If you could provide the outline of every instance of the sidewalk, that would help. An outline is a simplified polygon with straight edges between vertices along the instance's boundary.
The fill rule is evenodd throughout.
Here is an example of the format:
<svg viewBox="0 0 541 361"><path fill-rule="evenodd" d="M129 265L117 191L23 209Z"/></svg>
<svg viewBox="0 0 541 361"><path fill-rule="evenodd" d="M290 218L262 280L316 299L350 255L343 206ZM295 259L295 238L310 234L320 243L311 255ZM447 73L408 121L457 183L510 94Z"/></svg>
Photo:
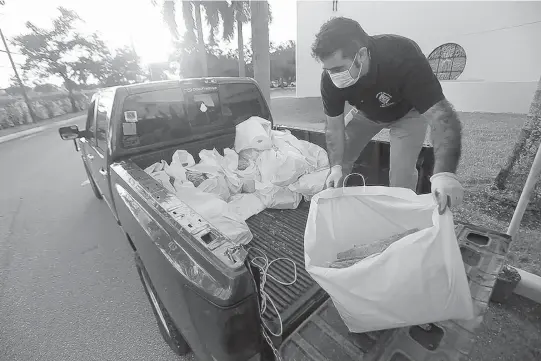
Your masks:
<svg viewBox="0 0 541 361"><path fill-rule="evenodd" d="M20 138L29 135L37 133L47 129L58 127L69 123L74 121L74 119L82 116L86 114L86 111L81 111L81 112L65 114L52 119L42 120L36 123L32 124L26 124L10 128L0 130L0 144L11 140Z"/></svg>

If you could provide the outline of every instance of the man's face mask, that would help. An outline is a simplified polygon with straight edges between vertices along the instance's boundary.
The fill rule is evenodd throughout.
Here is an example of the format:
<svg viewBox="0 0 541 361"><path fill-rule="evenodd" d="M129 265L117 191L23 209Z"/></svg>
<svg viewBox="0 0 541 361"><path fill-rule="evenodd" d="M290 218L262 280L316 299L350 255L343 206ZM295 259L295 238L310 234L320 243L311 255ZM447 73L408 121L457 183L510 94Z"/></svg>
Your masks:
<svg viewBox="0 0 541 361"><path fill-rule="evenodd" d="M357 58L358 52L354 58L352 63L348 69L344 71L336 73L328 73L335 86L339 88L345 88L355 84L360 77L362 70L363 63L361 61L359 72L356 78L352 77L350 72Z"/></svg>

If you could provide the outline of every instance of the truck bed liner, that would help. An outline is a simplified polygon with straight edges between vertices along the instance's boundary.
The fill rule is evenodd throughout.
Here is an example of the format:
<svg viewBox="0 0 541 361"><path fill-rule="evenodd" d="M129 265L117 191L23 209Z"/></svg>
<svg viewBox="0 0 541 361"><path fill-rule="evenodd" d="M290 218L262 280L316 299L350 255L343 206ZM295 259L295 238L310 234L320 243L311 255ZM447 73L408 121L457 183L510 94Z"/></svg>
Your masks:
<svg viewBox="0 0 541 361"><path fill-rule="evenodd" d="M288 286L282 285L268 277L265 290L275 303L282 320L285 333L297 324L297 319L309 309L318 307L327 298L326 294L305 270L304 253L304 232L307 220L310 203L302 202L296 210L279 210L267 209L247 220L254 237L248 246L250 257L260 256L259 252L250 249L250 247L258 248L266 254L270 262L274 259L283 257L289 258L295 262L297 271L297 281L292 285ZM275 265L271 266L268 273L279 279L287 282L292 280L294 275L293 267L289 263L281 262ZM272 312L267 311L264 315L266 323L272 323L275 318Z"/></svg>

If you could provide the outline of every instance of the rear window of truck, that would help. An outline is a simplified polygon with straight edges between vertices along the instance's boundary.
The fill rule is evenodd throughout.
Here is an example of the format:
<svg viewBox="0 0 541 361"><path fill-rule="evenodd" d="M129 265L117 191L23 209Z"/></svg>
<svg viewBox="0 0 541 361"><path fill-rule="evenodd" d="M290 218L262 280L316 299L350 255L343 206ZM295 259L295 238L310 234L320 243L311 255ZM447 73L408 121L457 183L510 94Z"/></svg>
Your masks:
<svg viewBox="0 0 541 361"><path fill-rule="evenodd" d="M227 130L231 131L236 125L252 116L258 116L269 120L270 115L259 90L254 84L244 83L229 83L231 84L205 85L194 87L185 86L177 88L152 91L128 96L125 100L121 117L122 147L126 149L179 140L189 141L194 139L221 133Z"/></svg>

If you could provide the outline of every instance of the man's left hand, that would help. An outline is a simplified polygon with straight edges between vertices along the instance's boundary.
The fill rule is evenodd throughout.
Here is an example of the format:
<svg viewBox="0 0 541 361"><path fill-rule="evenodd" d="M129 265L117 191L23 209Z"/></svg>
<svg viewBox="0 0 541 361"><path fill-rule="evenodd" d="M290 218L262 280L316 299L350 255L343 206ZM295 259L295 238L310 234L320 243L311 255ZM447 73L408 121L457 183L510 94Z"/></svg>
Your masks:
<svg viewBox="0 0 541 361"><path fill-rule="evenodd" d="M464 189L455 174L448 172L442 172L433 175L430 179L431 183L431 190L438 204L438 209L440 214L443 214L447 208L455 207L461 204L464 196Z"/></svg>

